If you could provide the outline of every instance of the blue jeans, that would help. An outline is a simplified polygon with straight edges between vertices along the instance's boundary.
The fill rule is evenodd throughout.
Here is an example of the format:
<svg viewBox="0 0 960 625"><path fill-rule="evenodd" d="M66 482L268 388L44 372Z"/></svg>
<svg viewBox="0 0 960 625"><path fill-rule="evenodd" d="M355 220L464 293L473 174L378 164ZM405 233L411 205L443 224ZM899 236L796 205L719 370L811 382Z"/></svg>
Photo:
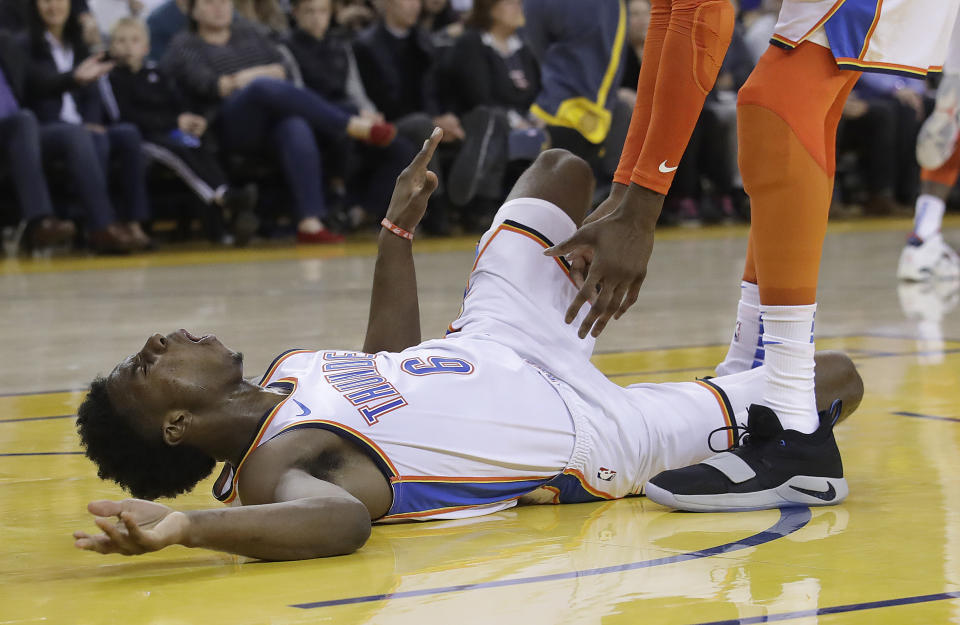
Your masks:
<svg viewBox="0 0 960 625"><path fill-rule="evenodd" d="M321 158L315 134L332 139L344 136L350 116L334 105L315 93L279 79L260 78L225 99L220 110L219 133L224 149L253 154L269 146L278 157L294 199L296 217L300 219L308 217L325 217L326 209L322 189L322 177Z"/></svg>
<svg viewBox="0 0 960 625"><path fill-rule="evenodd" d="M42 166L39 127L36 117L30 111L22 110L0 119L0 145L4 146L3 159L9 168L14 185L16 189L21 209L21 217L28 222L54 215L52 205Z"/></svg>
<svg viewBox="0 0 960 625"><path fill-rule="evenodd" d="M95 232L104 229L116 221L116 216L110 200L107 185L106 172L97 150L92 132L82 126L61 122L52 122L40 126L40 141L45 159L51 157L64 160L72 187L77 196L85 214L88 230Z"/></svg>
<svg viewBox="0 0 960 625"><path fill-rule="evenodd" d="M123 220L129 222L147 222L150 216L146 185L146 166L141 147L142 137L136 126L128 123L119 123L108 126L105 133L91 132L101 166L104 172L108 172L111 160L115 161L119 167L121 202L119 213Z"/></svg>

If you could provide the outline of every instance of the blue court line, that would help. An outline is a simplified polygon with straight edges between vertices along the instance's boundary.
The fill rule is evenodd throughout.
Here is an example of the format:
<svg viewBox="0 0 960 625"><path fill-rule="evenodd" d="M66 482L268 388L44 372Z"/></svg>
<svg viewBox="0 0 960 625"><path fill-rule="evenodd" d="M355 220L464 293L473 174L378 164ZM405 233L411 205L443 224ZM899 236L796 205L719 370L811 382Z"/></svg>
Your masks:
<svg viewBox="0 0 960 625"><path fill-rule="evenodd" d="M891 413L900 416L915 418L953 422L960 422L960 418L952 417L947 417L917 413L905 411L896 411Z"/></svg>
<svg viewBox="0 0 960 625"><path fill-rule="evenodd" d="M27 421L32 421L47 420L58 419L71 418L76 417L76 414L69 414L67 415L46 416L38 417L12 418L10 419L0 419L0 423L20 422Z"/></svg>
<svg viewBox="0 0 960 625"><path fill-rule="evenodd" d="M768 529L740 540L701 550L667 557L612 566L545 575L425 589L296 604L289 606L302 609L310 609L441 594L563 580L643 569L730 553L747 548L761 545L794 533L806 525L811 520L811 512L808 507L780 509L781 516L778 521Z"/></svg>
<svg viewBox="0 0 960 625"><path fill-rule="evenodd" d="M0 453L0 457L11 457L34 456L42 456L65 455L83 455L83 452L77 451L71 452L31 452L9 453Z"/></svg>
<svg viewBox="0 0 960 625"><path fill-rule="evenodd" d="M960 598L960 592L949 592L892 599L797 611L717 621L698 623L693 625L753 625L753 624L788 620L818 616L876 609L881 608L922 603Z"/></svg>

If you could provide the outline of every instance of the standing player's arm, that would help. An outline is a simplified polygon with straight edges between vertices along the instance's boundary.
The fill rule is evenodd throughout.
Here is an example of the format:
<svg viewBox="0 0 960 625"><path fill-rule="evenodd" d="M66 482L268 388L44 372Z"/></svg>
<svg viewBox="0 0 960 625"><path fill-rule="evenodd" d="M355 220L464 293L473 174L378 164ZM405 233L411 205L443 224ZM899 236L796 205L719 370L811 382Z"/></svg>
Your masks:
<svg viewBox="0 0 960 625"><path fill-rule="evenodd" d="M318 479L299 469L290 469L271 487L274 503L181 512L155 502L136 499L91 502L88 507L102 533L97 536L75 531L75 547L105 554L137 555L159 550L171 545L210 549L265 560L297 560L348 554L358 549L366 542L371 530L370 515L365 505L340 487Z"/></svg>
<svg viewBox="0 0 960 625"><path fill-rule="evenodd" d="M402 233L397 234L386 226L381 230L378 241L378 253L374 273L369 320L363 350L368 353L383 351L398 352L421 342L419 311L416 277L412 251L412 240L402 236L403 232L412 234L425 213L429 198L438 185L437 175L428 170L427 166L444 133L437 127L409 166L398 177L386 216L386 222L396 227Z"/></svg>

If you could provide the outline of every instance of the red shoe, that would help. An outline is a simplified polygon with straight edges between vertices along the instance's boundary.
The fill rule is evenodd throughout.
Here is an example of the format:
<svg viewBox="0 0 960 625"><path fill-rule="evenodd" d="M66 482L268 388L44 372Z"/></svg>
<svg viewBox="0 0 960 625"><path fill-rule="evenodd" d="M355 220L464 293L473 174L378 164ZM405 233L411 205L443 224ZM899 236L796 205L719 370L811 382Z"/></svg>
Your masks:
<svg viewBox="0 0 960 625"><path fill-rule="evenodd" d="M376 147L385 147L391 145L397 134L397 128L392 124L384 122L380 122L375 124L371 127L369 136L365 142Z"/></svg>
<svg viewBox="0 0 960 625"><path fill-rule="evenodd" d="M330 244L341 243L345 241L345 236L332 232L327 229L323 229L316 232L310 233L299 231L297 233L297 244Z"/></svg>

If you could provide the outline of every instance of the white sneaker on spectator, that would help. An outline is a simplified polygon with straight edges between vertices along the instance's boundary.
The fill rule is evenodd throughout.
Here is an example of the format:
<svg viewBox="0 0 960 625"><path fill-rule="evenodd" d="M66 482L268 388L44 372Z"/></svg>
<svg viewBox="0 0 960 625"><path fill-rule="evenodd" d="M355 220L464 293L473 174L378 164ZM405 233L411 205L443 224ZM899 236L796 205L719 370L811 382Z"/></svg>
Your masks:
<svg viewBox="0 0 960 625"><path fill-rule="evenodd" d="M922 125L917 138L916 151L917 160L921 167L931 170L940 168L953 154L960 131L960 76L953 74L945 74L937 93L936 108Z"/></svg>
<svg viewBox="0 0 960 625"><path fill-rule="evenodd" d="M900 255L897 273L897 279L911 281L924 281L932 279L949 280L955 280L960 279L960 255L944 242L942 237L939 233L925 240L912 236Z"/></svg>

